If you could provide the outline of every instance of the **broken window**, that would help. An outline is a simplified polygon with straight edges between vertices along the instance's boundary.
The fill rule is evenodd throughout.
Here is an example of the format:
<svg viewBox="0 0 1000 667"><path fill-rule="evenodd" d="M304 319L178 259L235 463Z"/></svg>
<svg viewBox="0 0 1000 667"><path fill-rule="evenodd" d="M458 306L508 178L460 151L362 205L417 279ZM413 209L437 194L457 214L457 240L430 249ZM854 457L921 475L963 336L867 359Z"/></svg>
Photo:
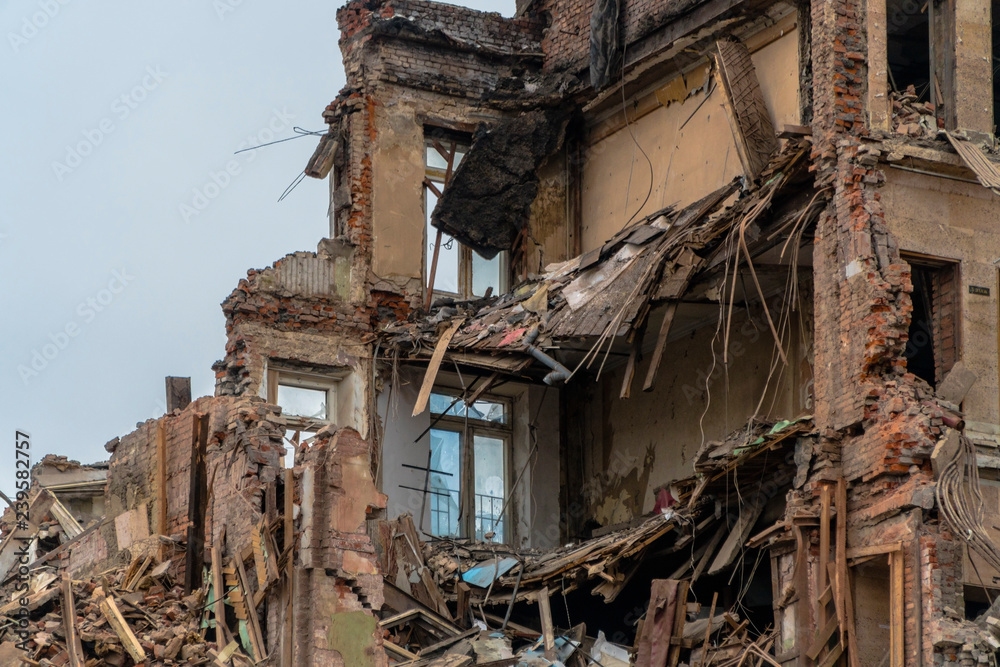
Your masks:
<svg viewBox="0 0 1000 667"><path fill-rule="evenodd" d="M468 140L461 140L454 137L428 136L425 146L425 255L424 262L429 302L433 293L443 294L464 298L482 297L489 293L498 294L506 290L507 257L503 252L488 260L448 235L435 228L431 223L432 214L441 194L468 150ZM440 135L440 131L435 131L435 135Z"/></svg>
<svg viewBox="0 0 1000 667"><path fill-rule="evenodd" d="M957 264L930 258L908 256L907 260L911 266L911 280L913 287L911 297L913 308L905 353L908 370L934 387L952 367L957 359L958 323Z"/></svg>
<svg viewBox="0 0 1000 667"><path fill-rule="evenodd" d="M286 456L285 454L286 467L292 467L296 446L314 435L319 429L328 424L336 422L337 389L341 378L281 369L270 369L268 381L268 401L281 407L287 426L285 434Z"/></svg>
<svg viewBox="0 0 1000 667"><path fill-rule="evenodd" d="M509 402L501 399L481 398L468 406L451 394L435 392L430 397L430 411L437 422L430 432L431 447L430 484L430 504L431 534L442 537L474 536L479 540L503 542L507 539L505 517L508 480L507 470L510 447Z"/></svg>
<svg viewBox="0 0 1000 667"><path fill-rule="evenodd" d="M906 94L911 85L917 101L934 101L931 96L931 70L932 66L930 41L931 37L930 23L931 3L927 0L886 0L887 18L887 52L889 81L893 90L899 93Z"/></svg>

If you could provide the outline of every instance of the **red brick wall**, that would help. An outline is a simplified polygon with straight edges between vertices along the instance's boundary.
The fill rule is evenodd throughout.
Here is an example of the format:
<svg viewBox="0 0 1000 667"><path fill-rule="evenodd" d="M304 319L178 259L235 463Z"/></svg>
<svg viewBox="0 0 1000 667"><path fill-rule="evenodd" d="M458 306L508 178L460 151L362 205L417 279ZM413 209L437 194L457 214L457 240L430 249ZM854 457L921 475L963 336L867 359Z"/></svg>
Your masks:
<svg viewBox="0 0 1000 667"><path fill-rule="evenodd" d="M209 415L209 433L206 454L206 472L210 490L205 506L206 544L211 544L213 535L227 525L227 553L236 553L232 546L242 549L249 541L250 532L262 514L264 485L276 480L281 464L283 431L276 423L279 409L256 398L204 397L193 402L182 412L145 422L135 431L121 438L111 457L105 500L108 520L146 503L151 534L158 534L160 529L156 521L159 500L156 487L158 423L164 424L166 440L166 487L167 523L163 535L184 539L190 517L188 507L190 484L193 428L197 414ZM108 548L109 556L118 553L112 524Z"/></svg>

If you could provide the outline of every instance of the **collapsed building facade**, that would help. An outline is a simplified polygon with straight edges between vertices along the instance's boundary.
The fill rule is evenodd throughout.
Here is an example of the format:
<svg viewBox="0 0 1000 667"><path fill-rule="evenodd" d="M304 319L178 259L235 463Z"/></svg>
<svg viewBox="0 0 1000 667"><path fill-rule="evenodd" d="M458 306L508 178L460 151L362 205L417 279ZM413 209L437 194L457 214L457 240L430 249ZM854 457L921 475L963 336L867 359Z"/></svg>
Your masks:
<svg viewBox="0 0 1000 667"><path fill-rule="evenodd" d="M52 516L54 492L34 489L30 525L7 531L0 558L21 539L33 545L28 664L133 664L420 665L513 664L869 665L996 664L1000 615L991 605L1000 591L998 329L999 175L993 140L998 95L990 55L999 36L991 3L708 0L524 0L513 19L420 0L354 0L337 12L348 85L322 115L330 127L304 172L330 183L330 238L248 275L224 302L228 341L213 397L199 399L112 442L99 518ZM172 611L188 628L157 635L156 614Z"/></svg>

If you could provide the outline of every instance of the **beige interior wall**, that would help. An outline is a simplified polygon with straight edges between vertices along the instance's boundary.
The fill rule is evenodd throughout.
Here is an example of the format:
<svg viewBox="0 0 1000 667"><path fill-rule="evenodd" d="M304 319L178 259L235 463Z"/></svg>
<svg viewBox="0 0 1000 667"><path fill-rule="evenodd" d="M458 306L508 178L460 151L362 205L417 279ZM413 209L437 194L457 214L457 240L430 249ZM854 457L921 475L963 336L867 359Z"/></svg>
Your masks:
<svg viewBox="0 0 1000 667"><path fill-rule="evenodd" d="M768 383L774 347L762 312L757 311L752 321L741 314L734 316L728 373L723 363L721 342L716 342L713 356L714 320L667 344L655 389L646 393L640 389L648 367L648 360L638 364L630 398L619 399L625 365L621 362L594 384L581 377L574 386L577 421L570 420L569 451L580 450L584 458L584 492L588 515L602 525L612 525L633 519L654 509L656 488L694 474L693 461L703 441L719 440L742 426L755 411ZM808 411L811 386L801 367L808 365L807 352L796 342L789 352L790 367L774 375L759 415L779 420L795 418ZM798 341L797 330L791 339Z"/></svg>
<svg viewBox="0 0 1000 667"><path fill-rule="evenodd" d="M583 168L581 239L584 252L599 246L619 230L635 215L637 219L670 205L686 206L742 174L739 156L724 106L724 92L715 83L704 87L709 71L706 65L679 77L668 81L653 93L655 101L644 100L653 109L605 137L591 142L587 149ZM800 118L798 80L798 31L794 29L752 53L762 91L777 132L786 124L798 124ZM591 128L591 136L601 136L609 120ZM652 172L643 155L644 151L652 165Z"/></svg>
<svg viewBox="0 0 1000 667"><path fill-rule="evenodd" d="M960 261L960 292L958 300L962 309L959 358L979 376L963 404L968 433L979 443L992 441L994 447L1000 444L1000 401L998 397L998 310L1000 303L998 292L998 268L994 263L1000 256L1000 236L996 232L1000 198L977 183L969 183L890 168L886 170L887 182L882 191L882 199L887 223L902 250ZM990 296L970 295L969 285L990 288Z"/></svg>
<svg viewBox="0 0 1000 667"><path fill-rule="evenodd" d="M372 157L373 269L378 277L422 280L424 229L423 199L424 153L423 123L418 116L418 110L411 104L383 102L375 107L376 139Z"/></svg>

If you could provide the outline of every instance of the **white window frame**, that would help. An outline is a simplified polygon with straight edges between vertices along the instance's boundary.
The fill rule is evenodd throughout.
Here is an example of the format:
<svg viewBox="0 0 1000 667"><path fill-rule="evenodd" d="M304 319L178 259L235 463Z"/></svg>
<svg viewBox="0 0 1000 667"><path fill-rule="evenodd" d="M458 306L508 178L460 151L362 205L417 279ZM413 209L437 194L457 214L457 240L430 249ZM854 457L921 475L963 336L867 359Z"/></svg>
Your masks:
<svg viewBox="0 0 1000 667"><path fill-rule="evenodd" d="M278 390L280 386L326 391L326 402L327 410L326 419L318 419L289 414L282 412L286 428L286 448L297 443L287 435L288 431L303 432L314 432L330 424L339 424L338 403L338 395L344 375L339 373L325 374L301 371L280 366L270 366L267 370L266 399L269 404L278 405Z"/></svg>
<svg viewBox="0 0 1000 667"><path fill-rule="evenodd" d="M474 447L475 437L479 435L501 439L504 444L504 469L503 512L500 517L504 531L502 543L513 544L513 525L510 518L512 484L511 479L513 444L513 401L508 397L485 394L478 399L503 405L505 418L503 423L431 412L431 418L434 423L431 430L442 430L458 433L460 437L460 459L462 467L459 479L459 494L463 515L459 522L459 537L476 536L476 500L474 458L470 445ZM435 387L432 393L457 398L460 394L451 388ZM463 405L460 398L456 406Z"/></svg>

